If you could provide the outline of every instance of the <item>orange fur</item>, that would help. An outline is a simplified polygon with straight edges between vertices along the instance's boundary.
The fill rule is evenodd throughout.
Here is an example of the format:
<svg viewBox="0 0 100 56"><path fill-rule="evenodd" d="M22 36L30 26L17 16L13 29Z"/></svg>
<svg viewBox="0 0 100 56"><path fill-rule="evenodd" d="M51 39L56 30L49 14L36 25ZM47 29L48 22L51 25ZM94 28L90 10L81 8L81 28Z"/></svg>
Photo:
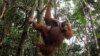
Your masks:
<svg viewBox="0 0 100 56"><path fill-rule="evenodd" d="M63 42L64 38L64 37L68 39L70 39L72 37L73 33L71 26L70 27L69 22L65 21L67 22L60 23L60 22L56 22L58 21L51 18L51 4L49 3L47 7L47 8L44 20L45 20L46 24L41 23L37 23L34 21L31 22L33 26L36 30L40 32L43 39L44 44L39 44L35 45L37 46L37 50L38 48L39 50L43 55L47 56L53 52L53 50L54 52L56 48ZM59 23L63 26L61 26L61 27L57 24ZM48 26L51 26L51 28L48 28ZM61 28L62 27L62 30Z"/></svg>
<svg viewBox="0 0 100 56"><path fill-rule="evenodd" d="M33 21L32 24L35 29L40 32L44 42L44 44L38 44L36 45L37 47L43 55L48 55L52 53L63 41L64 39L64 37L59 27L53 27L49 29L49 27L48 29L46 25L41 23L37 23Z"/></svg>
<svg viewBox="0 0 100 56"><path fill-rule="evenodd" d="M33 21L32 24L35 29L40 32L43 39L44 44L38 44L36 45L38 49L39 49L42 54L46 56L50 54L54 51L55 51L56 48L61 44L62 44L62 43L64 39L65 36L67 39L70 39L72 35L71 29L67 24L67 27L65 29L61 30L59 26L54 26L50 28L46 27L48 26L42 23L37 23ZM65 27L65 26L64 25L64 27Z"/></svg>
<svg viewBox="0 0 100 56"><path fill-rule="evenodd" d="M46 24L50 26L57 26L57 20L56 20L52 18L51 17L51 2L49 2L47 6L47 7L44 19Z"/></svg>

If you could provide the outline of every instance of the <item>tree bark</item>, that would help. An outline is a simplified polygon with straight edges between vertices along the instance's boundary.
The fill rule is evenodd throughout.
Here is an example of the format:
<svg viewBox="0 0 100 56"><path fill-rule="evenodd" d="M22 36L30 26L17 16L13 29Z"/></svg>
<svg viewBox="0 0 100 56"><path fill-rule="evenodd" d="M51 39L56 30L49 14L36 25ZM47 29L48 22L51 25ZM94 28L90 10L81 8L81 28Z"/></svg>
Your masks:
<svg viewBox="0 0 100 56"><path fill-rule="evenodd" d="M32 19L32 18L34 14L34 7L33 9L34 5L33 4L32 9L27 13L26 11L26 16L25 21L23 27L23 31L20 42L18 47L17 54L15 55L20 56L24 56L25 43L25 41L28 37L28 33L29 25L29 20Z"/></svg>

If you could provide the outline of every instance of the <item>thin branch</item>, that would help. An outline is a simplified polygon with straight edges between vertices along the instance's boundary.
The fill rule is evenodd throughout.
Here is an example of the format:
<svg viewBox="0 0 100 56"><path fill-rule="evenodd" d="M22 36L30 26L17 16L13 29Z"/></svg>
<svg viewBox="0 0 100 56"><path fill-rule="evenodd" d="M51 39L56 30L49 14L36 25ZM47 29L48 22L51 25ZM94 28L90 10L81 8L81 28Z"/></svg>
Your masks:
<svg viewBox="0 0 100 56"><path fill-rule="evenodd" d="M0 16L0 21L2 19L6 10L6 8L4 4L3 9Z"/></svg>
<svg viewBox="0 0 100 56"><path fill-rule="evenodd" d="M48 0L47 4L41 11L38 7L37 10L39 13L43 13L46 8L47 8L48 4L52 4L51 3L52 0Z"/></svg>
<svg viewBox="0 0 100 56"><path fill-rule="evenodd" d="M40 13L42 14L47 7L47 4L41 11L38 7L36 10Z"/></svg>
<svg viewBox="0 0 100 56"><path fill-rule="evenodd" d="M32 7L25 6L21 5L16 5L11 8L18 8L26 12L31 10Z"/></svg>
<svg viewBox="0 0 100 56"><path fill-rule="evenodd" d="M9 6L9 1L4 0L3 3L3 8L0 16L0 20L1 20L7 11L7 6Z"/></svg>
<svg viewBox="0 0 100 56"><path fill-rule="evenodd" d="M32 10L25 10L26 12L26 17L24 23L22 24L23 28L23 32L21 38L18 49L17 54L17 56L24 56L24 50L25 48L24 44L25 46L25 41L28 37L28 33L27 33L29 26L29 19L32 18L32 17L34 13L34 4L31 9ZM24 9L26 8L22 6L18 6L18 8L23 9Z"/></svg>

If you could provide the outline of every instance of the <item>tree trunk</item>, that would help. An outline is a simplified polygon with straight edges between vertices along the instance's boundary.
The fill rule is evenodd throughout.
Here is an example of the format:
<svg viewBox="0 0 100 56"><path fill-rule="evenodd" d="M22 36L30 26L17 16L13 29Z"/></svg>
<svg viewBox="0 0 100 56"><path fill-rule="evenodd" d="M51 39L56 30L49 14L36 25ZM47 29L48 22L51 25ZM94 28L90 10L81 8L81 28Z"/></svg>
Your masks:
<svg viewBox="0 0 100 56"><path fill-rule="evenodd" d="M28 18L26 18L27 22L26 20L25 24L23 28L23 31L20 42L18 47L17 56L24 56L24 51L25 47L24 43L25 45L25 41L28 36L27 32L28 30Z"/></svg>
<svg viewBox="0 0 100 56"><path fill-rule="evenodd" d="M28 37L28 33L26 32L28 32L29 24L29 20L32 19L32 18L34 14L34 5L33 5L31 10L29 11L31 12L26 13L26 17L23 27L23 31L20 42L18 48L17 52L17 56L24 56L25 43L25 41Z"/></svg>
<svg viewBox="0 0 100 56"><path fill-rule="evenodd" d="M43 0L38 0L38 7L37 16L37 20L38 24L39 22L43 22L43 10L42 12L43 6Z"/></svg>

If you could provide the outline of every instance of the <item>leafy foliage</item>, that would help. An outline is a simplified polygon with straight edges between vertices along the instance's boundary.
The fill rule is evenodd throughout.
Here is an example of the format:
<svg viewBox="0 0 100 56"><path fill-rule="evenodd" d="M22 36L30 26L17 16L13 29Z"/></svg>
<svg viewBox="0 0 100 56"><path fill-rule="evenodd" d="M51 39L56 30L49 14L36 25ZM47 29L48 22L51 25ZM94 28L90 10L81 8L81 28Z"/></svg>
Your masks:
<svg viewBox="0 0 100 56"><path fill-rule="evenodd" d="M0 56L16 56L17 50L20 47L18 46L21 39L24 27L25 26L22 26L26 24L24 23L26 18L24 17L28 15L25 15L30 12L28 10L27 12L19 8L9 7L8 9L7 7L7 11L5 15L4 13L5 16L2 18L5 20L1 20L0 18L0 41L2 37L3 40L2 45L1 47L1 40L0 43ZM65 7L61 9L60 8L60 12L63 14L61 15L63 18L63 15L67 15L70 19L72 23L74 22L73 26L74 25L77 26L72 28L77 28L77 31L76 30L75 33L77 32L79 34L80 32L82 33L88 22L87 23L87 18L85 16L83 12L83 5L82 7L83 0L73 0L74 4L74 12L73 14L69 13L69 11L70 7L71 9L70 4ZM38 32L32 28L28 26L29 28L25 31L27 31L28 35L25 41L25 50L24 55L31 56L38 56L37 53L35 46L36 43L41 40ZM33 7L35 12L33 13L37 14L35 16L38 16L37 11L38 4L38 0L13 0L9 0L11 4L9 5L11 6L20 5L21 5L21 8L24 8L24 6L27 11L27 8L25 7L28 7L28 9L32 8L33 5L35 7ZM79 54L73 53L76 52L77 50L81 50L81 49L79 45L77 45L74 47L72 47L72 50L75 52L69 51L68 51L70 46L69 46L65 43L63 44L59 47L58 48L58 49L55 54L52 55L59 56L67 56L65 55L69 56L73 55L80 56ZM100 1L98 0L99 1L94 4L95 11L93 11L93 15L97 16L97 20L96 18L97 21L100 19ZM95 26L96 28L95 33L96 31L96 35L99 39L100 37L100 23L99 25L96 21L96 23L93 23L97 26ZM0 14L1 16L1 11L3 7L3 1L5 0L0 0ZM56 0L53 0L52 3L53 4L52 7L59 6L57 7L58 9L60 4L56 4ZM43 0L43 7L45 7L47 3L47 0ZM70 0L64 0L64 2L68 2ZM13 3L12 1L14 1L14 4L15 5L12 5ZM80 34L78 37L80 38ZM84 54L87 55L87 53ZM7 34L5 33L8 32ZM33 17L35 18L37 17Z"/></svg>

